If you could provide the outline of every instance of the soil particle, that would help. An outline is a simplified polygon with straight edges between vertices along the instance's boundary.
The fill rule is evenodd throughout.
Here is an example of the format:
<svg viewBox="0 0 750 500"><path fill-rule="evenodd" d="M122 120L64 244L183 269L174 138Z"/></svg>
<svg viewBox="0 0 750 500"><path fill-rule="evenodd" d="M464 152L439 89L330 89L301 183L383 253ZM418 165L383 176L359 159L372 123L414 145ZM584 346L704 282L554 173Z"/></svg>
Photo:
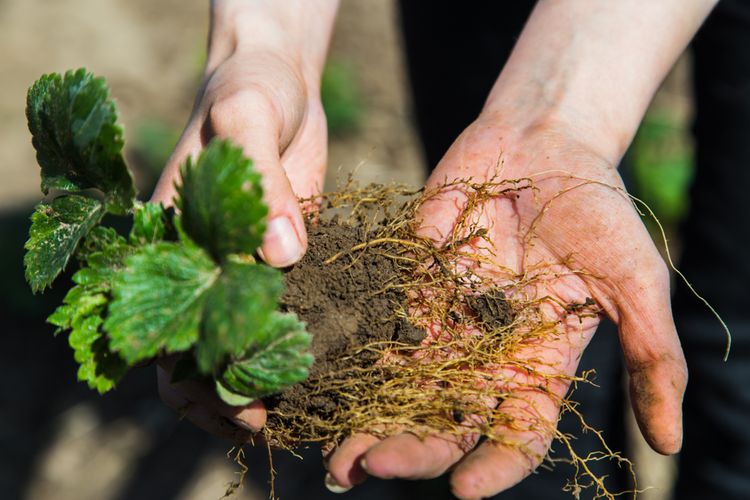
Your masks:
<svg viewBox="0 0 750 500"><path fill-rule="evenodd" d="M407 321L401 319L396 326L396 336L394 340L406 344L416 345L421 343L422 340L426 337L426 333L423 329L416 327Z"/></svg>
<svg viewBox="0 0 750 500"><path fill-rule="evenodd" d="M326 260L372 238L363 227L346 225L337 222L322 220L308 227L308 251L300 262L285 273L285 291L280 301L282 309L295 312L306 324L313 337L311 349L316 361L311 370L311 379L293 386L282 393L266 400L268 406L282 412L294 410L323 416L335 411L339 403L330 395L313 390L312 378L334 372L356 363L365 366L375 362L371 354L363 353L356 358L341 359L343 353L373 342L393 340L416 345L426 336L423 332L395 314L404 306L405 296L399 289L387 287L399 280L402 272L394 261L385 255L389 249L383 246L373 247L348 253L327 264Z"/></svg>
<svg viewBox="0 0 750 500"><path fill-rule="evenodd" d="M481 323L490 329L496 326L505 326L510 324L513 320L513 314L503 292L499 290L491 290L478 296L471 296L466 299L468 305L474 312Z"/></svg>

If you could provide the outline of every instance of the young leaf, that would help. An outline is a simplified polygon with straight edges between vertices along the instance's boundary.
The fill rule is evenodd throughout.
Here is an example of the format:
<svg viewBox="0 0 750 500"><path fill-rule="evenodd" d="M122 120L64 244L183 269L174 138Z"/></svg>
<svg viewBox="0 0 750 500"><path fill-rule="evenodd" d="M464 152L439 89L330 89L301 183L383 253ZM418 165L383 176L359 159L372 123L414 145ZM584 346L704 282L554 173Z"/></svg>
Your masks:
<svg viewBox="0 0 750 500"><path fill-rule="evenodd" d="M110 346L130 364L153 357L160 352L177 352L189 349L198 338L200 319L208 291L217 279L221 271L204 251L186 241L182 243L162 242L145 246L126 259L126 266L115 278L112 291L113 295L104 328L110 338Z"/></svg>
<svg viewBox="0 0 750 500"><path fill-rule="evenodd" d="M264 265L246 264L229 260L224 264L221 275L207 295L204 314L201 324L200 341L196 348L196 360L201 371L208 374L226 361L227 356L239 356L255 343L263 341L268 320L275 309L282 290L282 279L279 271Z"/></svg>
<svg viewBox="0 0 750 500"><path fill-rule="evenodd" d="M104 80L81 69L67 72L64 76L55 73L44 75L31 86L28 92L26 113L38 162L41 167L42 191L46 194L52 189L75 192L95 187L105 193L107 209L114 213L123 214L134 204L135 190L132 179L122 156L123 141L122 130L116 123L117 115L114 103L108 99L108 90Z"/></svg>
<svg viewBox="0 0 750 500"><path fill-rule="evenodd" d="M257 398L245 396L234 392L225 386L223 381L218 378L215 382L215 389L220 399L230 406L246 406Z"/></svg>
<svg viewBox="0 0 750 500"><path fill-rule="evenodd" d="M178 186L179 197L177 203L182 213L181 219L183 228L190 238L208 251L218 261L223 261L227 255L236 253L253 254L262 241L268 207L263 202L259 175L254 171L251 161L244 156L242 150L229 142L214 139L208 146L195 164L189 159L182 170L182 185Z"/></svg>
<svg viewBox="0 0 750 500"><path fill-rule="evenodd" d="M125 257L130 250L124 239L109 228L97 227L87 237L82 246L90 251L85 259L88 266L80 270L72 277L76 285L67 294L62 305L48 318L48 322L59 327L57 331L70 330L69 343L74 350L74 358L79 363L78 380L87 382L89 387L103 393L113 388L128 369L124 360L110 349L101 327L105 311L108 303L112 280L118 269L123 266Z"/></svg>
<svg viewBox="0 0 750 500"><path fill-rule="evenodd" d="M65 267L80 241L103 217L103 204L95 199L77 195L58 197L48 204L43 203L38 205L31 218L32 222L29 239L24 246L27 251L24 257L26 279L34 292L40 291L49 286Z"/></svg>
<svg viewBox="0 0 750 500"><path fill-rule="evenodd" d="M244 359L229 364L216 384L217 392L224 401L232 405L244 405L253 400L278 392L284 388L307 378L314 359L308 352L312 337L306 332L304 323L299 322L295 314L274 312L265 332L265 341L249 351Z"/></svg>
<svg viewBox="0 0 750 500"><path fill-rule="evenodd" d="M161 203L150 203L138 204L134 213L133 225L130 235L130 242L135 245L144 245L150 243L154 243L163 239L166 231L165 210Z"/></svg>
<svg viewBox="0 0 750 500"><path fill-rule="evenodd" d="M88 250L83 260L87 266L82 268L73 275L72 279L76 286L69 290L63 301L64 305L58 307L48 319L48 322L59 327L59 331L72 328L74 323L92 314L97 314L104 309L109 301L108 297L115 274L124 264L125 257L132 251L125 240L112 229L99 226L92 230L80 246Z"/></svg>
<svg viewBox="0 0 750 500"><path fill-rule="evenodd" d="M87 382L88 386L102 394L112 389L125 373L128 367L124 360L118 355L110 350L106 339L101 332L102 319L100 315L90 315L74 326L69 337L69 344L74 350L74 358L79 365L77 374L78 380Z"/></svg>
<svg viewBox="0 0 750 500"><path fill-rule="evenodd" d="M113 271L124 266L124 259L135 250L133 247L127 244L126 240L113 228L102 226L97 226L92 229L81 243L80 243L76 254L80 260L90 267L95 268L99 272L103 272L109 270Z"/></svg>

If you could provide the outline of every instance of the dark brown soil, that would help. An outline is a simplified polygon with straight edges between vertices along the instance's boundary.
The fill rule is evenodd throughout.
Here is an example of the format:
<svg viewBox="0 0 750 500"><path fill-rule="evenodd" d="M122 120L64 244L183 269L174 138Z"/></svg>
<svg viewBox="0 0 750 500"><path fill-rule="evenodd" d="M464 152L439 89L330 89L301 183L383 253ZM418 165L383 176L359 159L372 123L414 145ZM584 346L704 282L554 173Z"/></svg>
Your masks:
<svg viewBox="0 0 750 500"><path fill-rule="evenodd" d="M492 290L480 295L467 297L466 302L476 315L480 323L492 330L492 326L505 326L510 324L513 320L513 313L502 291L498 290Z"/></svg>
<svg viewBox="0 0 750 500"><path fill-rule="evenodd" d="M381 246L353 252L337 259L330 264L324 264L326 260L340 252L345 251L371 238L364 228L341 224L336 221L321 221L308 228L309 246L305 257L285 274L285 291L281 299L281 309L295 312L307 325L307 329L313 336L311 349L316 361L311 370L311 378L351 366L352 362L365 366L373 363L372 355L365 352L354 358L342 359L342 354L373 342L384 341L396 341L416 345L426 336L424 332L396 315L400 308L404 307L405 295L397 289L387 287L399 280L401 271L395 262L384 255L390 248ZM290 409L323 416L334 411L339 403L326 393L311 395L312 382L307 380L266 401L269 406L283 412Z"/></svg>
<svg viewBox="0 0 750 500"><path fill-rule="evenodd" d="M377 359L368 351L363 351L355 356L344 356L363 346L380 341L396 341L417 346L427 334L396 314L406 307L405 296L399 289L387 286L402 282L404 270L385 254L396 250L385 245L349 252L355 246L373 238L363 227L342 224L335 220L321 220L308 228L309 244L307 253L301 261L285 273L285 291L281 299L281 308L296 313L307 325L307 329L313 336L311 351L315 358L309 379L265 400L267 408L277 410L279 414L300 412L324 418L336 411L343 402L338 400L338 395L321 392L320 387L316 387L315 378L339 371L354 365L371 366ZM490 332L493 326L509 324L512 320L512 312L502 292L498 290L467 298L467 304L474 312L480 325L485 325ZM348 252L328 264L324 261L341 252ZM274 417L270 416L270 426Z"/></svg>

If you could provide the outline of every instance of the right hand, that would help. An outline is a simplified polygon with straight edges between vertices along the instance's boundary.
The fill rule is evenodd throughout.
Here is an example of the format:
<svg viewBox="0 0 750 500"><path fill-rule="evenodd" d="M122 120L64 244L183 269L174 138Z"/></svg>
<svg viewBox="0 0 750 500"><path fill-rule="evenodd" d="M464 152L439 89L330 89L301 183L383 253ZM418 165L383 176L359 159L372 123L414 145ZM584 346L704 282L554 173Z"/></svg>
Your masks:
<svg viewBox="0 0 750 500"><path fill-rule="evenodd" d="M213 137L229 138L242 147L262 177L264 200L269 207L268 224L260 252L266 263L275 267L284 267L295 263L304 255L307 244L307 236L298 198L312 196L321 190L325 172L327 149L327 128L319 91L319 75L302 67L299 58L283 55L277 51L253 49L237 45L224 60L209 56L205 79L200 91L191 117L156 187L152 200L171 206L181 166L189 156L196 157ZM165 360L159 368L159 393L164 402L180 412L201 428L236 441L247 439L250 435L227 423L226 419L249 431L257 431L265 424L266 414L262 402L257 401L244 408L231 407L220 401L213 388L192 381L170 384L171 363Z"/></svg>

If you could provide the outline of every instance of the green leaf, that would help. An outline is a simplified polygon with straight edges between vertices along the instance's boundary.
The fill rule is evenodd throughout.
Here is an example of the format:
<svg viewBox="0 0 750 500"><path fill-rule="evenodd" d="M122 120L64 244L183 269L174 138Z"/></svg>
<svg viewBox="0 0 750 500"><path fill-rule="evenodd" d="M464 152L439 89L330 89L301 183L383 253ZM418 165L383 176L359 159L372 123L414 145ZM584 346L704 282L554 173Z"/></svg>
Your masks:
<svg viewBox="0 0 750 500"><path fill-rule="evenodd" d="M201 324L201 340L196 349L196 360L201 371L206 374L211 373L226 361L227 356L239 356L255 343L264 342L269 318L276 307L283 287L281 273L277 270L264 265L246 264L229 260L225 263L221 275L207 295L204 315Z"/></svg>
<svg viewBox="0 0 750 500"><path fill-rule="evenodd" d="M255 400L255 398L250 397L235 393L231 389L227 388L221 380L215 380L215 389L220 399L231 406L245 406Z"/></svg>
<svg viewBox="0 0 750 500"><path fill-rule="evenodd" d="M80 69L68 72L63 76L56 73L44 75L31 86L28 92L26 114L38 162L41 167L42 191L46 194L52 189L75 192L91 188L99 189L105 194L107 209L114 213L123 214L134 204L135 190L132 179L122 156L123 141L121 128L116 124L117 114L114 103L108 99L109 92L104 80Z"/></svg>
<svg viewBox="0 0 750 500"><path fill-rule="evenodd" d="M244 359L229 364L216 384L217 392L224 401L232 405L243 405L251 401L277 392L288 386L306 379L313 362L313 357L308 351L312 337L306 332L304 323L300 322L294 314L275 312L265 331L265 342L257 345L247 353Z"/></svg>
<svg viewBox="0 0 750 500"><path fill-rule="evenodd" d="M92 253L100 252L106 249L110 250L121 245L126 245L125 240L119 235L115 229L99 225L95 227L90 231L79 245L77 251L77 255L81 261L85 262Z"/></svg>
<svg viewBox="0 0 750 500"><path fill-rule="evenodd" d="M58 327L58 331L71 329L73 324L90 315L101 315L109 302L109 294L113 279L118 270L123 267L125 258L131 251L125 240L110 228L96 227L87 237L81 246L88 247L89 252L85 259L87 266L82 268L73 275L72 280L76 285L68 291L63 301L63 305L58 307L48 318L48 322Z"/></svg>
<svg viewBox="0 0 750 500"><path fill-rule="evenodd" d="M198 338L199 327L204 303L209 290L219 276L220 270L203 250L187 242L181 243L162 242L145 246L126 259L126 268L116 275L113 285L113 299L110 305L104 327L110 338L110 346L130 364L153 357L161 352L177 352L189 349Z"/></svg>
<svg viewBox="0 0 750 500"><path fill-rule="evenodd" d="M59 327L57 331L70 330L69 342L74 351L74 358L79 364L78 379L87 382L90 387L103 393L113 388L127 370L127 365L121 357L110 350L107 338L102 330L103 319L109 300L112 282L118 270L122 268L127 254L132 251L123 238L111 229L99 226L90 232L81 246L86 250L85 260L88 266L81 269L72 277L76 285L67 294L62 305L48 318L48 322Z"/></svg>
<svg viewBox="0 0 750 500"><path fill-rule="evenodd" d="M87 382L89 387L96 390L101 394L106 392L115 387L116 383L123 377L129 368L124 359L110 349L108 341L106 337L102 335L92 343L90 348L91 356L87 358L87 361L81 364L77 373L78 380Z"/></svg>
<svg viewBox="0 0 750 500"><path fill-rule="evenodd" d="M62 305L57 307L53 313L47 318L47 322L58 327L55 333L56 335L62 331L70 328L72 323L72 319L75 313L73 307L66 305Z"/></svg>
<svg viewBox="0 0 750 500"><path fill-rule="evenodd" d="M150 243L154 243L163 239L165 234L166 226L166 220L165 209L161 203L149 203L137 205L134 214L133 225L130 235L130 242L135 245L144 245Z"/></svg>
<svg viewBox="0 0 750 500"><path fill-rule="evenodd" d="M268 210L262 199L260 177L254 170L251 161L243 156L242 150L229 142L214 139L208 146L195 164L189 159L182 170L182 185L178 186L179 197L177 202L182 214L182 226L191 239L207 250L217 261L222 261L230 254L253 254L261 244Z"/></svg>
<svg viewBox="0 0 750 500"><path fill-rule="evenodd" d="M103 217L103 204L95 199L77 195L57 197L51 203L38 205L31 218L32 222L29 239L25 245L26 253L24 259L26 279L34 292L40 291L49 286L65 267L80 241Z"/></svg>
<svg viewBox="0 0 750 500"><path fill-rule="evenodd" d="M79 365L77 374L78 380L87 382L90 388L95 389L100 393L104 393L112 389L125 373L128 367L122 358L110 350L106 339L101 331L102 317L98 315L89 315L75 323L69 337L69 344L74 350L74 358Z"/></svg>
<svg viewBox="0 0 750 500"><path fill-rule="evenodd" d="M102 280L111 280L115 272L124 266L125 258L134 252L134 247L128 245L126 240L112 228L97 226L86 237L78 249L78 255L89 267L102 275ZM80 272L73 276L74 281L82 279L85 274Z"/></svg>

